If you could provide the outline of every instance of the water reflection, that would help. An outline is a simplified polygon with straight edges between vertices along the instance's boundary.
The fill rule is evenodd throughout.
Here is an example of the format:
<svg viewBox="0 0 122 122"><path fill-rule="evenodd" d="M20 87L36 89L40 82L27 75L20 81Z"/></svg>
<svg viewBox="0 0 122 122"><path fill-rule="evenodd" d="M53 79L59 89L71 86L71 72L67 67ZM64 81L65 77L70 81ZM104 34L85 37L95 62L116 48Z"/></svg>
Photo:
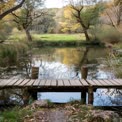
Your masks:
<svg viewBox="0 0 122 122"><path fill-rule="evenodd" d="M102 48L101 49L99 48L96 49L92 48L87 48L85 47L81 48L45 48L35 50L35 53L33 57L33 65L36 66L40 67L39 79L67 79L80 78L84 78L87 76L88 79L98 78L102 78L102 74L104 79L106 77L113 78L114 76L114 75L106 71L100 69L100 64L98 59L102 57L104 58L107 54L107 53L106 49Z"/></svg>
<svg viewBox="0 0 122 122"><path fill-rule="evenodd" d="M91 48L83 47L81 48L49 48L35 49L35 52L33 56L33 65L36 66L40 67L39 72L39 79L74 79L78 78L97 79L107 79L115 78L115 75L111 72L110 71L105 69L104 67L104 63L101 62L101 59L105 59L108 55L109 53L107 49L103 48ZM72 99L80 99L80 93L41 93L41 97L38 99L49 99L54 102L66 102ZM96 93L95 94L95 98L94 105L115 105L111 102L110 97L110 96L106 94L106 90L104 89L98 89ZM113 98L116 96L114 95L111 97Z"/></svg>

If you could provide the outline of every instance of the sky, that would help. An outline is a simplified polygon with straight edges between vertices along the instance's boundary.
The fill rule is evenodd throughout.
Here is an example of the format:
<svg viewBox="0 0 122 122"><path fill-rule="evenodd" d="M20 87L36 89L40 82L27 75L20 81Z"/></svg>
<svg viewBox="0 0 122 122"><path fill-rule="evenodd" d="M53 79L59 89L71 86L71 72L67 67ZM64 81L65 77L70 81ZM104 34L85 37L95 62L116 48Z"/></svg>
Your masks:
<svg viewBox="0 0 122 122"><path fill-rule="evenodd" d="M65 3L64 0L46 0L45 3L46 8L60 8L65 5L63 4Z"/></svg>

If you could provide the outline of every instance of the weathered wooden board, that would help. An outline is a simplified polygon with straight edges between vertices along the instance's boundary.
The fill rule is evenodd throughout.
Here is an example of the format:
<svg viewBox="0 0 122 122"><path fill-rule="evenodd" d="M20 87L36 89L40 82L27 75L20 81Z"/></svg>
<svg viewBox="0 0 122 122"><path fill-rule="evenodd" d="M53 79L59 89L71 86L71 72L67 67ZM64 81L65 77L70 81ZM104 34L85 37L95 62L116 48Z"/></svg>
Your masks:
<svg viewBox="0 0 122 122"><path fill-rule="evenodd" d="M103 80L109 85L112 86L116 85L111 82L112 81L107 80Z"/></svg>
<svg viewBox="0 0 122 122"><path fill-rule="evenodd" d="M35 80L33 79L30 80L30 81L25 84L25 86L33 86L33 84Z"/></svg>
<svg viewBox="0 0 122 122"><path fill-rule="evenodd" d="M73 81L76 83L76 86L83 86L79 80L79 79Z"/></svg>
<svg viewBox="0 0 122 122"><path fill-rule="evenodd" d="M59 86L64 86L63 80L59 80L57 81L58 85Z"/></svg>
<svg viewBox="0 0 122 122"><path fill-rule="evenodd" d="M109 83L104 81L105 80L98 80L102 85L100 86L110 86L110 84Z"/></svg>
<svg viewBox="0 0 122 122"><path fill-rule="evenodd" d="M71 81L67 80L63 80L64 86L71 86Z"/></svg>
<svg viewBox="0 0 122 122"><path fill-rule="evenodd" d="M93 80L94 83L99 86L103 85L100 81L96 80Z"/></svg>
<svg viewBox="0 0 122 122"><path fill-rule="evenodd" d="M122 79L114 79L118 84L122 85Z"/></svg>
<svg viewBox="0 0 122 122"><path fill-rule="evenodd" d="M93 80L76 79L72 80L47 80L49 79L45 80L31 79L0 79L0 88L5 88L12 87L13 89L13 86L22 87L35 87L33 88L44 87L42 86L47 87L45 86L50 87L64 87L62 86L70 88L71 87L76 87L80 88L84 87L88 88L88 87L92 86L96 88L98 87L99 88L108 88L106 87L114 88L118 88L118 87L122 88L122 79L116 79L96 80L95 79Z"/></svg>
<svg viewBox="0 0 122 122"><path fill-rule="evenodd" d="M75 78L74 80L70 80L71 86L83 86L79 80L79 79L76 80Z"/></svg>
<svg viewBox="0 0 122 122"><path fill-rule="evenodd" d="M121 85L114 80L111 79L108 81L112 82L116 87L117 84L117 86Z"/></svg>
<svg viewBox="0 0 122 122"><path fill-rule="evenodd" d="M45 85L46 86L50 86L51 84L51 80L46 80Z"/></svg>
<svg viewBox="0 0 122 122"><path fill-rule="evenodd" d="M18 80L19 79L13 79L7 84L5 85L7 86L11 86L15 84Z"/></svg>
<svg viewBox="0 0 122 122"><path fill-rule="evenodd" d="M84 79L80 79L80 83L81 82L83 86L88 86L88 84Z"/></svg>
<svg viewBox="0 0 122 122"><path fill-rule="evenodd" d="M20 79L13 85L15 86L19 86L24 80L25 79Z"/></svg>
<svg viewBox="0 0 122 122"><path fill-rule="evenodd" d="M26 79L22 81L19 85L20 86L25 86L30 80L31 79Z"/></svg>
<svg viewBox="0 0 122 122"><path fill-rule="evenodd" d="M0 86L4 86L4 85L7 81L8 80L10 79L1 79L0 82Z"/></svg>
<svg viewBox="0 0 122 122"><path fill-rule="evenodd" d="M4 80L4 83L3 81L2 86L7 86L7 84L8 84L13 80L11 79L6 79L8 80Z"/></svg>
<svg viewBox="0 0 122 122"><path fill-rule="evenodd" d="M38 79L34 81L33 86L39 86L40 82L40 80Z"/></svg>
<svg viewBox="0 0 122 122"><path fill-rule="evenodd" d="M46 82L46 80L40 80L40 82L39 86L44 86Z"/></svg>
<svg viewBox="0 0 122 122"><path fill-rule="evenodd" d="M51 86L57 86L58 85L56 80L52 80L51 82Z"/></svg>
<svg viewBox="0 0 122 122"><path fill-rule="evenodd" d="M87 81L90 85L91 86L97 86L97 84L92 80L87 80Z"/></svg>

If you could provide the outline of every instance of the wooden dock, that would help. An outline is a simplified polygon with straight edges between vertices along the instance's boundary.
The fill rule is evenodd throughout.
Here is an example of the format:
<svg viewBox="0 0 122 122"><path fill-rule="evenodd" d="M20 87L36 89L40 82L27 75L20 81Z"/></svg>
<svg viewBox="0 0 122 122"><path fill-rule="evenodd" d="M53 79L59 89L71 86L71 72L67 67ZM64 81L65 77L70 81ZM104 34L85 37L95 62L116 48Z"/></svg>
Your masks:
<svg viewBox="0 0 122 122"><path fill-rule="evenodd" d="M24 88L28 89L29 93L31 94L34 99L37 99L37 92L81 92L82 102L85 103L86 103L86 94L88 91L88 102L89 104L93 104L93 98L94 100L93 92L98 88L115 88L122 89L122 79L115 79L97 80L86 80L82 79L68 80L48 80L30 79L0 79L0 90L5 89L26 89Z"/></svg>

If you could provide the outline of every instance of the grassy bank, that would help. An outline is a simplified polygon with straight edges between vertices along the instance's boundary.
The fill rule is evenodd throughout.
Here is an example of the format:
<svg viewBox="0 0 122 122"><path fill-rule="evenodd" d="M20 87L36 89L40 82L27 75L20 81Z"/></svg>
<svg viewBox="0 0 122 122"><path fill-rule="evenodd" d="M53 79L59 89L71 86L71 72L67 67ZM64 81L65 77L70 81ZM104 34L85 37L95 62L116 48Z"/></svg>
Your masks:
<svg viewBox="0 0 122 122"><path fill-rule="evenodd" d="M41 41L56 42L70 42L74 41L78 42L81 41L79 42L84 41L85 41L85 37L84 34L33 34L33 40L36 41Z"/></svg>
<svg viewBox="0 0 122 122"><path fill-rule="evenodd" d="M44 102L43 104L36 104L32 103L32 104L27 106L23 108L19 107L16 107L12 109L7 109L1 112L0 113L0 122L36 122L36 121L41 122L41 121L46 122L57 122L56 120L71 122L113 122L113 120L117 120L116 121L120 120L122 116L121 117L121 112L120 110L118 115L117 112L118 111L107 110L109 109L104 110L104 108L98 108L88 105L83 105L78 101L73 101L66 104L54 104L49 102L47 103ZM44 106L39 106L42 105ZM56 115L58 116L55 116Z"/></svg>
<svg viewBox="0 0 122 122"><path fill-rule="evenodd" d="M33 41L32 44L37 47L52 46L56 46L60 47L65 46L73 46L88 45L98 45L101 43L97 42L87 42L86 43L84 34L32 34ZM26 40L26 35L25 37L24 33L15 33L17 34L13 34L7 39L10 41L22 41Z"/></svg>
<svg viewBox="0 0 122 122"><path fill-rule="evenodd" d="M59 42L57 41L64 42L68 42L77 41L75 42L80 41L85 41L85 38L84 34L33 34L32 32L31 36L32 34L33 41L40 41L55 42ZM10 35L8 39L8 40L13 41L21 41L26 40L26 35L24 33L20 32L19 33L15 33Z"/></svg>

